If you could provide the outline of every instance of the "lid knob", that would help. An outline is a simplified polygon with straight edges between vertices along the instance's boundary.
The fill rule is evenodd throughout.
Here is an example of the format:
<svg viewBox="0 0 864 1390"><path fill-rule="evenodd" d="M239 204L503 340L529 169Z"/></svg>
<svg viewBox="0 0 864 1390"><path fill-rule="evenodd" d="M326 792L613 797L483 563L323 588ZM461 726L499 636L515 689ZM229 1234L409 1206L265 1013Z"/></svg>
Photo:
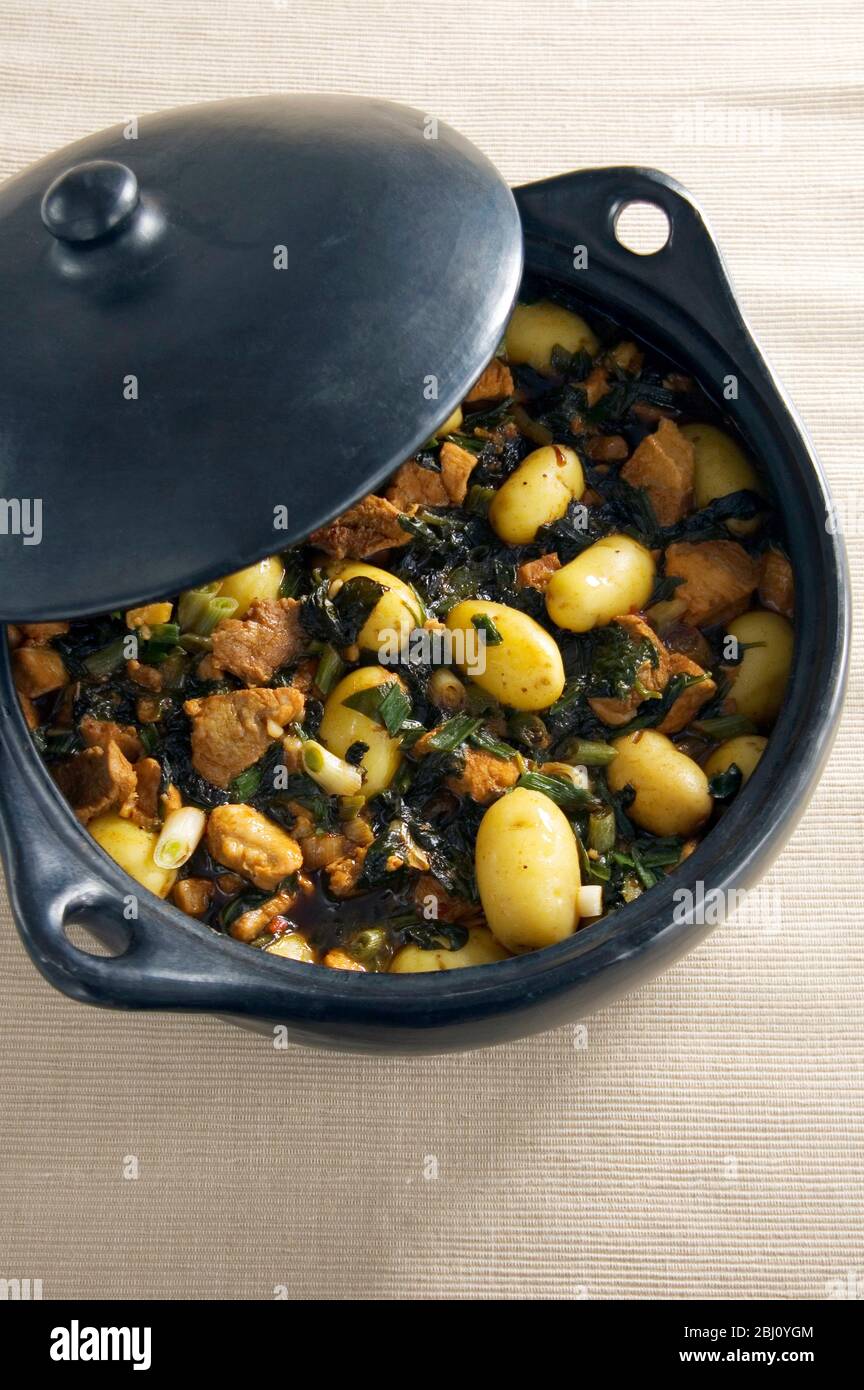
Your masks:
<svg viewBox="0 0 864 1390"><path fill-rule="evenodd" d="M138 181L133 171L120 162L108 160L94 160L78 164L66 170L51 183L42 200L41 209L42 220L52 235L64 241L78 243L90 242L116 231L129 217L139 203Z"/></svg>

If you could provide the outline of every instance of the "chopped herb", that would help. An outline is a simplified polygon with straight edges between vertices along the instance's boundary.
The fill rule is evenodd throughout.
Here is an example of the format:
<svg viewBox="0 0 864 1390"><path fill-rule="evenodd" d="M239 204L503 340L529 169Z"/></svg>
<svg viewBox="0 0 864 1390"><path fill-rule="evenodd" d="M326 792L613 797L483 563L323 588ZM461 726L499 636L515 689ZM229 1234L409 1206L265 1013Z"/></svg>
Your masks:
<svg viewBox="0 0 864 1390"><path fill-rule="evenodd" d="M126 637L119 637L102 649L93 652L83 659L83 665L88 673L94 677L104 677L116 670L126 662L125 649Z"/></svg>
<svg viewBox="0 0 864 1390"><path fill-rule="evenodd" d="M646 693L638 680L638 673L646 666L657 668L660 654L648 637L635 637L620 623L614 622L594 632L592 640L590 694L594 696L627 699L633 691L645 698Z"/></svg>
<svg viewBox="0 0 864 1390"><path fill-rule="evenodd" d="M180 635L180 629L177 623L166 623L157 625L150 629L150 636L144 641L139 644L139 654L138 658L142 663L150 665L160 665L177 649Z"/></svg>
<svg viewBox="0 0 864 1390"><path fill-rule="evenodd" d="M599 767L606 766L617 757L617 750L609 743L578 738L574 738L567 741L562 750L563 759L575 765L590 767Z"/></svg>
<svg viewBox="0 0 864 1390"><path fill-rule="evenodd" d="M229 787L232 800L240 802L246 802L256 795L260 786L262 778L261 769L256 765L239 774L230 782Z"/></svg>
<svg viewBox="0 0 864 1390"><path fill-rule="evenodd" d="M411 710L411 703L398 682L388 681L355 693L343 702L345 706L361 713L371 720L383 726L391 736L395 736L401 729Z"/></svg>
<svg viewBox="0 0 864 1390"><path fill-rule="evenodd" d="M469 934L466 928L458 924L439 921L431 921L414 924L403 929L403 936L406 941L416 945L425 950L442 950L455 951L461 949L467 943Z"/></svg>
<svg viewBox="0 0 864 1390"><path fill-rule="evenodd" d="M602 858L590 857L580 836L576 834L576 840L580 866L580 871L583 882L587 884L598 884L604 887L611 877L611 870L609 864Z"/></svg>
<svg viewBox="0 0 864 1390"><path fill-rule="evenodd" d="M692 727L696 732L706 735L718 741L722 741L743 735L751 735L756 733L756 726L752 721L742 715L727 715L714 718L702 719L693 722Z"/></svg>
<svg viewBox="0 0 864 1390"><path fill-rule="evenodd" d="M474 747L491 754L499 759L511 761L517 756L516 751L508 744L496 738L485 729L481 729L469 736L467 741Z"/></svg>
<svg viewBox="0 0 864 1390"><path fill-rule="evenodd" d="M464 504L467 511L471 513L475 513L484 515L488 512L489 506L495 494L495 490L490 487L485 487L475 484L469 490Z"/></svg>
<svg viewBox="0 0 864 1390"><path fill-rule="evenodd" d="M708 784L709 793L713 799L720 801L731 800L739 791L743 782L743 775L738 765L732 762L726 770L710 778Z"/></svg>
<svg viewBox="0 0 864 1390"><path fill-rule="evenodd" d="M589 790L577 786L563 777L535 772L525 772L519 778L515 786L543 793L558 804L563 809L569 811L581 811L596 804L596 799Z"/></svg>
<svg viewBox="0 0 864 1390"><path fill-rule="evenodd" d="M438 753L452 753L473 734L482 727L483 719L473 718L467 714L457 714L446 721L428 737L427 744L429 750Z"/></svg>
<svg viewBox="0 0 864 1390"><path fill-rule="evenodd" d="M496 646L502 643L503 639L492 618L484 614L478 614L472 617L472 624L478 632L485 634L486 646Z"/></svg>
<svg viewBox="0 0 864 1390"><path fill-rule="evenodd" d="M315 683L324 696L328 695L338 682L346 668L337 651L330 643L325 643L322 647L315 675Z"/></svg>
<svg viewBox="0 0 864 1390"><path fill-rule="evenodd" d="M590 814L588 824L588 847L600 854L605 854L614 848L616 837L615 815L613 808L606 808Z"/></svg>
<svg viewBox="0 0 864 1390"><path fill-rule="evenodd" d="M385 591L385 586L366 576L356 576L345 581L338 587L335 597L331 597L331 588L334 582L328 575L319 576L311 593L301 601L300 618L303 628L311 637L340 650L354 644L372 609Z"/></svg>

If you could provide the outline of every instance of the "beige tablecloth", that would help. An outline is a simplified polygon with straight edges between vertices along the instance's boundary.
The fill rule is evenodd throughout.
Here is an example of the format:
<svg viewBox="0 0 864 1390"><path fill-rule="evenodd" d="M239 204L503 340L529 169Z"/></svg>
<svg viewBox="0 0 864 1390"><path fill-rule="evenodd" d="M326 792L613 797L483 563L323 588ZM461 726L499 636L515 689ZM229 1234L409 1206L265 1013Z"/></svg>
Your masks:
<svg viewBox="0 0 864 1390"><path fill-rule="evenodd" d="M864 1290L862 1049L862 682L856 669L836 752L799 830L748 909L666 976L589 1021L586 1034L569 1029L482 1054L431 1060L365 1059L274 1047L214 1019L109 1015L70 1004L41 982L1 909L0 1277L42 1279L44 1296L270 1299L281 1286L294 1298L826 1297ZM0 175L92 130L178 102L279 90L350 90L402 99L454 123L518 183L584 164L639 163L660 166L691 187L709 212L754 328L808 423L846 517L853 571L861 582L862 295L862 9L851 0L681 3L443 0L428 5L316 0L89 0L0 0Z"/></svg>

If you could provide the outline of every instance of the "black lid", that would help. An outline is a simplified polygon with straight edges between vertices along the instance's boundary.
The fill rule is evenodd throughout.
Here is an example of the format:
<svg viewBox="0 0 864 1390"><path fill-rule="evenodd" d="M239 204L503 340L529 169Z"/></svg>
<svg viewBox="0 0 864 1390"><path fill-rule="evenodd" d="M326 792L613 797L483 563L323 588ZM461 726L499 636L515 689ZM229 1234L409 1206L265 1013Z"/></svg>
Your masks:
<svg viewBox="0 0 864 1390"><path fill-rule="evenodd" d="M454 130L417 111L388 102L336 96L272 96L176 109L89 137L33 165L0 189L0 613L7 620L74 616L125 606L234 570L301 538L378 484L451 413L497 347L517 292L522 258L521 228L513 196L489 161Z"/></svg>

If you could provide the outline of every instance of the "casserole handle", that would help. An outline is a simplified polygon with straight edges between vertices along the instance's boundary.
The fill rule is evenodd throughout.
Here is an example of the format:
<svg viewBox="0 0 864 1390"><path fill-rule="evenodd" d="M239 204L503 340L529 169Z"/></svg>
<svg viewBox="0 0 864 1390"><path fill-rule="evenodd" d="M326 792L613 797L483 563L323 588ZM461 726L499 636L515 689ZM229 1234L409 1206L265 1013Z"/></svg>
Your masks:
<svg viewBox="0 0 864 1390"><path fill-rule="evenodd" d="M513 189L522 221L530 265L554 279L567 282L627 321L634 311L650 323L653 336L665 340L674 357L683 350L704 357L706 341L716 355L716 371L727 373L744 367L765 382L768 372L738 307L729 273L702 211L688 190L668 175L650 168L623 166L575 171ZM653 253L638 254L619 242L615 226L625 207L642 202L663 210L669 227L666 243Z"/></svg>
<svg viewBox="0 0 864 1390"><path fill-rule="evenodd" d="M9 895L19 932L33 961L48 981L67 996L90 1004L124 1008L225 1009L242 1005L244 974L248 990L248 967L238 970L230 942L164 904L134 882L79 827L46 777L17 707L6 704L0 738L0 833ZM97 955L72 943L66 929L80 926L113 955ZM178 917L176 924L165 917L168 912Z"/></svg>

